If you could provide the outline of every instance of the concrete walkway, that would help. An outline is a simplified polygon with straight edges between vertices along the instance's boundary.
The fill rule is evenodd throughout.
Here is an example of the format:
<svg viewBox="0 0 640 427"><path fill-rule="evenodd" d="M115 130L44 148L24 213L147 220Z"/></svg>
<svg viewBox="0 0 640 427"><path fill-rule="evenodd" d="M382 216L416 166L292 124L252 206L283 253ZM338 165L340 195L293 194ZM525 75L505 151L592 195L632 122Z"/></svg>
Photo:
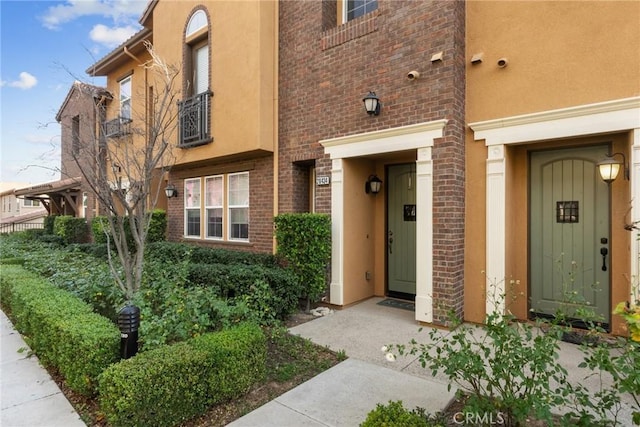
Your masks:
<svg viewBox="0 0 640 427"><path fill-rule="evenodd" d="M417 356L399 357L393 362L387 361L381 347L390 344L407 344L413 339L419 342L429 342L429 327L421 331L412 311L379 305L383 298L372 298L358 304L294 327L289 331L335 351L344 351L348 359L231 423L230 426L245 427L358 426L377 405L399 400L409 409L421 407L431 414L444 409L453 397L455 388L447 392L448 381L443 377L432 377L430 371L421 367ZM1 332L0 398L2 412L0 423L1 427L38 426L85 426L48 374L40 365L36 357L28 357L29 351L21 336L17 333L5 315L0 312ZM569 379L575 383L579 382L595 391L601 386L596 375L587 378L588 372L578 367L584 356L577 346L560 342L560 360L569 373ZM622 404L617 426L632 425L630 399Z"/></svg>
<svg viewBox="0 0 640 427"><path fill-rule="evenodd" d="M48 373L41 365L36 355L30 355L30 349L4 313L0 311L0 426L5 427L65 427L86 426L77 413Z"/></svg>

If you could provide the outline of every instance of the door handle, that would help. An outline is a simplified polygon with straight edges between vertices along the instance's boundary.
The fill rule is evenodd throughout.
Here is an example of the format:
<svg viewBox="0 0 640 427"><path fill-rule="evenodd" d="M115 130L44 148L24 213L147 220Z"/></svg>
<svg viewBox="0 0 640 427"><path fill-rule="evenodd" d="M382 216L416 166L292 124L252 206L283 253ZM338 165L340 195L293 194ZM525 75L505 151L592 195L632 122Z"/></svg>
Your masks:
<svg viewBox="0 0 640 427"><path fill-rule="evenodd" d="M601 254L603 258L602 271L607 271L606 258L606 257L608 254L608 250L606 247L602 247L600 250L600 254Z"/></svg>
<svg viewBox="0 0 640 427"><path fill-rule="evenodd" d="M392 254L393 235L393 234L394 233L390 230L388 233L388 243L389 253Z"/></svg>

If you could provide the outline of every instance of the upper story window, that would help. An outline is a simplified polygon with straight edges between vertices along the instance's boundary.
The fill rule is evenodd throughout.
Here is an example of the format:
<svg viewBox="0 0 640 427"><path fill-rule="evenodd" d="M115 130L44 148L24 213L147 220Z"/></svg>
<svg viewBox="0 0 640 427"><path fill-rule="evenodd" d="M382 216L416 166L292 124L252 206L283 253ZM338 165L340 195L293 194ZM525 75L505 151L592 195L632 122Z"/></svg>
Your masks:
<svg viewBox="0 0 640 427"><path fill-rule="evenodd" d="M197 10L191 17L187 25L185 32L185 39L189 55L188 55L190 62L188 65L189 69L187 85L187 92L189 96L194 96L206 92L209 88L209 51L208 28L208 21L206 13L202 10Z"/></svg>
<svg viewBox="0 0 640 427"><path fill-rule="evenodd" d="M72 119L72 155L77 156L80 151L80 117L75 115Z"/></svg>
<svg viewBox="0 0 640 427"><path fill-rule="evenodd" d="M178 103L179 111L179 137L178 146L182 148L194 147L212 142L211 129L211 103L210 99L212 95L210 88L210 45L209 22L207 14L202 8L194 12L187 23L184 35L184 59L185 57L184 88L185 98Z"/></svg>
<svg viewBox="0 0 640 427"><path fill-rule="evenodd" d="M345 8L344 13L344 22L349 21L373 11L377 9L378 5L378 0L347 0L343 2Z"/></svg>
<svg viewBox="0 0 640 427"><path fill-rule="evenodd" d="M24 199L23 204L24 207L35 207L40 206L40 202L38 200Z"/></svg>
<svg viewBox="0 0 640 427"><path fill-rule="evenodd" d="M119 81L120 89L120 93L119 97L120 105L120 117L124 119L131 119L131 92L132 94L131 85L131 75Z"/></svg>

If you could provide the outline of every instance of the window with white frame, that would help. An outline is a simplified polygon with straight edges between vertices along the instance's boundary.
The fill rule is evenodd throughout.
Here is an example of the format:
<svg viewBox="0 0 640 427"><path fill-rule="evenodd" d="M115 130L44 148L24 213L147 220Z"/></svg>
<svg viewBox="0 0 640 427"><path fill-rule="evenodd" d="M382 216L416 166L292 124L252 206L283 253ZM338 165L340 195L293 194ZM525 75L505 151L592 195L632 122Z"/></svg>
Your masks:
<svg viewBox="0 0 640 427"><path fill-rule="evenodd" d="M343 1L344 7L344 22L349 21L376 10L378 6L378 0L347 0Z"/></svg>
<svg viewBox="0 0 640 427"><path fill-rule="evenodd" d="M229 217L229 236L230 240L248 240L249 236L249 172L229 174L228 192L229 206L228 205Z"/></svg>
<svg viewBox="0 0 640 427"><path fill-rule="evenodd" d="M120 93L119 97L120 105L120 118L125 119L131 120L131 95L132 91L131 84L131 75L119 81L120 87Z"/></svg>
<svg viewBox="0 0 640 427"><path fill-rule="evenodd" d="M206 238L223 239L223 220L224 198L224 183L222 174L205 178L205 201L206 223Z"/></svg>
<svg viewBox="0 0 640 427"><path fill-rule="evenodd" d="M249 172L214 175L200 178L186 179L184 185L185 202L184 231L186 237L233 241L249 241ZM202 190L203 198L199 197Z"/></svg>
<svg viewBox="0 0 640 427"><path fill-rule="evenodd" d="M185 226L184 232L186 237L201 237L200 229L201 215L201 179L199 178L185 180L184 186Z"/></svg>

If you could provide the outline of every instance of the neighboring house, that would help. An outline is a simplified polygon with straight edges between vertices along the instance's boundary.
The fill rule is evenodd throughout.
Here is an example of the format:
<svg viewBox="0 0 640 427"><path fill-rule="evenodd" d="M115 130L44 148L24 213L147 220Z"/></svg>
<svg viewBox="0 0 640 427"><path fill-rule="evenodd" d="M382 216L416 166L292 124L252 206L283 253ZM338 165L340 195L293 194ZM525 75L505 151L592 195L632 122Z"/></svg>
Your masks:
<svg viewBox="0 0 640 427"><path fill-rule="evenodd" d="M20 231L27 228L41 228L44 218L47 214L45 207L41 204L39 200L34 200L16 197L15 189L28 185L23 183L4 182L0 184L0 203L2 207L0 214L0 232L5 232Z"/></svg>
<svg viewBox="0 0 640 427"><path fill-rule="evenodd" d="M205 1L150 1L140 21L144 28L123 45L87 69L92 76L107 76L107 88L119 102L108 102L106 112L107 124L126 115L132 127L139 126L140 112L147 111L150 91L159 91L158 86L151 88L147 78L148 72L143 66L150 58L144 47L144 41L152 42L154 50L163 61L180 69L177 104L178 130L172 137L175 159L166 184L177 187L177 197L161 200L158 205L168 209L168 237L172 240L185 240L193 243L258 251L271 251L273 247L274 185L274 154L277 138L277 3L269 1L229 2Z"/></svg>
<svg viewBox="0 0 640 427"><path fill-rule="evenodd" d="M268 252L274 249L272 216L285 212L319 212L332 214L332 257L329 302L342 307L376 295L415 300L417 321L444 325L452 312L474 322L483 322L487 313L506 306L494 296L506 293L510 311L523 320L585 301L603 316L603 325L615 333L624 333L621 322L609 314L617 302L629 299L632 281L638 277L638 235L631 225L639 219L640 171L640 39L640 2L448 2L365 0L203 2L151 0L140 21L144 29L86 71L93 76L105 76L113 100L106 100L105 124L136 123L131 111L147 112L152 86L142 65L149 60L143 41L150 41L163 61L181 66L177 132L172 137L177 155L165 184L177 187L177 196L159 201L168 210L169 238L204 245ZM602 157L615 153L609 161L624 163L619 178L606 185L596 171ZM378 102L379 110L364 111Z"/></svg>
<svg viewBox="0 0 640 427"><path fill-rule="evenodd" d="M61 180L16 189L15 193L27 200L42 203L49 215L68 215L90 219L96 215L99 208L92 191L84 179L81 168L85 168L85 173L97 167L96 163L92 155L92 145L100 143L100 139L96 135L97 123L102 123L103 105L106 101L111 99L111 95L103 88L79 82L75 82L70 89L55 118L61 125Z"/></svg>
<svg viewBox="0 0 640 427"><path fill-rule="evenodd" d="M536 314L548 315L584 303L603 317L605 327L617 334L624 332L622 319L610 313L619 301L630 301L631 284L638 285L638 232L630 226L640 219L640 26L640 2L494 2L472 1L466 3L466 159L465 272L464 279L465 319L481 323L493 305L484 288L491 282L511 297L521 295L509 309L522 320ZM606 185L596 170L597 163L613 152L615 162L624 163L616 180Z"/></svg>

